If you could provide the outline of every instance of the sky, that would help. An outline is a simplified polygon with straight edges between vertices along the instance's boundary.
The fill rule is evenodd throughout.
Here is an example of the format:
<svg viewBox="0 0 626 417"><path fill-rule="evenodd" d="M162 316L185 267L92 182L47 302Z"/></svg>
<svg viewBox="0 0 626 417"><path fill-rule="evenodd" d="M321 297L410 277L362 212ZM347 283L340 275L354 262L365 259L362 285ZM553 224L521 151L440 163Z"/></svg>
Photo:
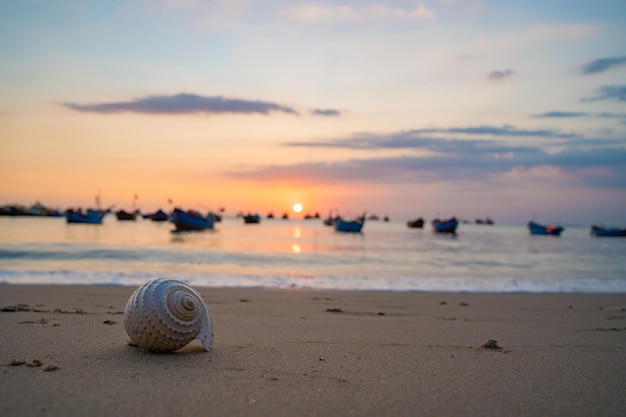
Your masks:
<svg viewBox="0 0 626 417"><path fill-rule="evenodd" d="M388 1L184 0L2 0L0 6L0 205L41 203L54 207L92 206L98 193L104 206L130 210L133 203L144 211L175 207L209 211L224 207L227 215L239 212L289 212L294 203L302 203L305 213L336 211L346 216L369 212L399 220L455 216L469 219L491 217L498 223L523 223L529 220L583 224L598 223L626 227L626 2L618 0L484 1L458 0Z"/></svg>

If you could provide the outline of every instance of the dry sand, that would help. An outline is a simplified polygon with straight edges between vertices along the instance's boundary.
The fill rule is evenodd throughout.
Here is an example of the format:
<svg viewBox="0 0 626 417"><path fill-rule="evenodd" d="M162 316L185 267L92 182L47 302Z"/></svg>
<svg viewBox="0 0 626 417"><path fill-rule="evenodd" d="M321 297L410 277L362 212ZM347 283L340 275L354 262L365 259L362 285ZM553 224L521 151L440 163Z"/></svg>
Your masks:
<svg viewBox="0 0 626 417"><path fill-rule="evenodd" d="M405 293L240 289L200 289L211 310L215 331L213 351L201 352L197 341L175 354L155 354L127 345L122 310L134 288L99 286L46 286L4 285L0 287L0 308L14 311L0 311L0 416L273 416L548 416L626 416L626 295L572 295Z"/></svg>

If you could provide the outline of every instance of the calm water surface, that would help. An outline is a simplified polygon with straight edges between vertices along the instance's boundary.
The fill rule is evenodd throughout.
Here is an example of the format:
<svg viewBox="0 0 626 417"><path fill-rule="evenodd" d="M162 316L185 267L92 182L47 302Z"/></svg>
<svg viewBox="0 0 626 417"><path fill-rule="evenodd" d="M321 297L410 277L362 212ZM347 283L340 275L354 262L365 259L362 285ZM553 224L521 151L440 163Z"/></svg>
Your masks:
<svg viewBox="0 0 626 417"><path fill-rule="evenodd" d="M388 290L393 291L544 292L626 292L626 239L590 237L588 227L568 227L561 237L530 236L524 225L460 225L456 236L435 235L428 224L423 230L407 228L404 222L367 221L362 234L340 234L318 220L297 220L263 219L259 225L245 225L241 219L227 218L212 231L172 234L173 225L145 220L121 222L109 214L102 225L66 224L64 218L0 217L0 282L12 284L29 283L138 285L151 278L166 277L181 279L198 286Z"/></svg>

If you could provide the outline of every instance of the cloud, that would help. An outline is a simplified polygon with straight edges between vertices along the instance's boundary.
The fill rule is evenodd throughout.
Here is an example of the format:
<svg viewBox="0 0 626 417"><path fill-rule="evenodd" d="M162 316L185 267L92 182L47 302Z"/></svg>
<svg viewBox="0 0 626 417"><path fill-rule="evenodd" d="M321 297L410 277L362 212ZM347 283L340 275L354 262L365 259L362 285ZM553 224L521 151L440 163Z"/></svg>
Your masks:
<svg viewBox="0 0 626 417"><path fill-rule="evenodd" d="M512 76L513 75L513 71L509 70L500 71L498 70L494 70L486 75L487 80L498 81L503 80Z"/></svg>
<svg viewBox="0 0 626 417"><path fill-rule="evenodd" d="M272 112L278 112L299 115L294 109L274 103L268 102L237 99L229 99L219 96L205 97L192 94L182 93L169 96L165 95L151 96L124 102L114 102L87 104L63 103L63 106L76 111L106 114L127 112L147 114L192 114L196 113L215 114L229 113L252 114L268 114Z"/></svg>
<svg viewBox="0 0 626 417"><path fill-rule="evenodd" d="M312 109L311 113L316 116L325 116L338 117L342 115L341 111L333 109Z"/></svg>
<svg viewBox="0 0 626 417"><path fill-rule="evenodd" d="M445 151L445 148L453 146L464 146L463 151L469 151L468 147L479 147L486 143L493 147L494 140L476 139L459 139L441 138L440 135L460 135L483 136L494 138L532 137L537 138L575 139L581 136L548 129L520 129L507 125L501 127L495 126L486 126L416 129L387 134L376 134L362 133L353 135L347 138L330 139L325 141L295 142L288 142L283 145L298 147L324 147L373 150L378 149L408 149L429 148L434 151L438 146L443 148L438 151Z"/></svg>
<svg viewBox="0 0 626 417"><path fill-rule="evenodd" d="M548 129L519 129L509 125L505 125L501 127L495 126L485 126L467 127L438 129L424 129L418 130L415 132L426 133L434 132L443 133L455 133L478 135L487 135L497 137L552 137L565 138L574 137L578 135L567 133L560 133L559 131Z"/></svg>
<svg viewBox="0 0 626 417"><path fill-rule="evenodd" d="M307 22L311 23L333 21L375 20L378 19L417 19L430 20L434 18L435 13L422 4L418 5L415 9L406 9L399 7L390 7L383 4L379 4L362 7L354 7L342 5L333 6L317 4L303 4L292 7L283 14L283 18L300 22Z"/></svg>
<svg viewBox="0 0 626 417"><path fill-rule="evenodd" d="M315 142L295 142L283 144L289 146L345 148L359 150L403 150L400 156L357 158L329 163L313 162L290 165L275 165L255 168L247 171L229 172L229 176L236 178L252 178L271 181L315 181L387 183L417 183L446 181L486 183L495 180L502 180L526 172L560 172L564 178L583 184L591 184L595 187L626 189L626 150L623 140L586 138L577 135L548 130L531 130L517 129L511 126L498 127L481 126L429 129L417 129L387 134L360 133L347 137ZM559 139L559 143L549 143L555 148L549 152L540 146L512 144L508 137L543 137ZM458 138L458 134L486 136L492 138Z"/></svg>
<svg viewBox="0 0 626 417"><path fill-rule="evenodd" d="M568 150L554 154L550 154L536 147L510 148L509 152L503 153L504 148L502 144L495 144L492 148L484 143L478 147L471 145L466 148L458 144L448 147L450 151L442 154L430 154L425 156L407 155L393 157L353 159L330 163L306 163L282 166L273 165L245 171L226 173L230 177L244 179L254 179L270 181L291 181L366 182L371 184L402 183L428 183L445 181L485 183L500 178L504 178L512 172L524 172L547 168L568 174L567 177L577 179L578 183L591 184L595 187L626 189L626 149L617 147L598 150ZM468 153L463 149L472 149Z"/></svg>
<svg viewBox="0 0 626 417"><path fill-rule="evenodd" d="M574 112L554 111L550 111L532 116L534 118L568 118L589 117L591 113L583 112Z"/></svg>
<svg viewBox="0 0 626 417"><path fill-rule="evenodd" d="M626 124L626 113L613 113L605 112L599 113L579 112L557 111L551 111L538 114L531 116L534 118L593 118L610 119L614 119L618 120L621 124Z"/></svg>
<svg viewBox="0 0 626 417"><path fill-rule="evenodd" d="M599 88L596 96L588 98L581 99L581 102L593 102L603 100L607 100L614 99L621 102L626 102L626 85L613 85L611 86L604 86Z"/></svg>
<svg viewBox="0 0 626 417"><path fill-rule="evenodd" d="M549 144L545 146L561 147L566 146L573 147L577 147L581 146L586 147L618 146L623 146L625 142L624 139L614 139L592 138L577 138L573 139L570 139L560 142Z"/></svg>
<svg viewBox="0 0 626 417"><path fill-rule="evenodd" d="M582 69L582 75L589 75L603 72L613 67L626 64L626 56L619 56L617 57L611 57L599 59L593 61L585 65Z"/></svg>

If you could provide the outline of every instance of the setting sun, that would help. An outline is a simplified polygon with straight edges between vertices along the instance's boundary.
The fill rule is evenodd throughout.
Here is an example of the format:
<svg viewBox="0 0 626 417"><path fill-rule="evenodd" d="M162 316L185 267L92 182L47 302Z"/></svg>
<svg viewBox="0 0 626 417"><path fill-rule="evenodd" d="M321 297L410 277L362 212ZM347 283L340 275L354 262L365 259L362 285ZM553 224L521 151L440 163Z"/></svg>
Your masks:
<svg viewBox="0 0 626 417"><path fill-rule="evenodd" d="M303 208L302 204L298 203L296 203L292 206L292 210L296 213L301 213L303 209Z"/></svg>

